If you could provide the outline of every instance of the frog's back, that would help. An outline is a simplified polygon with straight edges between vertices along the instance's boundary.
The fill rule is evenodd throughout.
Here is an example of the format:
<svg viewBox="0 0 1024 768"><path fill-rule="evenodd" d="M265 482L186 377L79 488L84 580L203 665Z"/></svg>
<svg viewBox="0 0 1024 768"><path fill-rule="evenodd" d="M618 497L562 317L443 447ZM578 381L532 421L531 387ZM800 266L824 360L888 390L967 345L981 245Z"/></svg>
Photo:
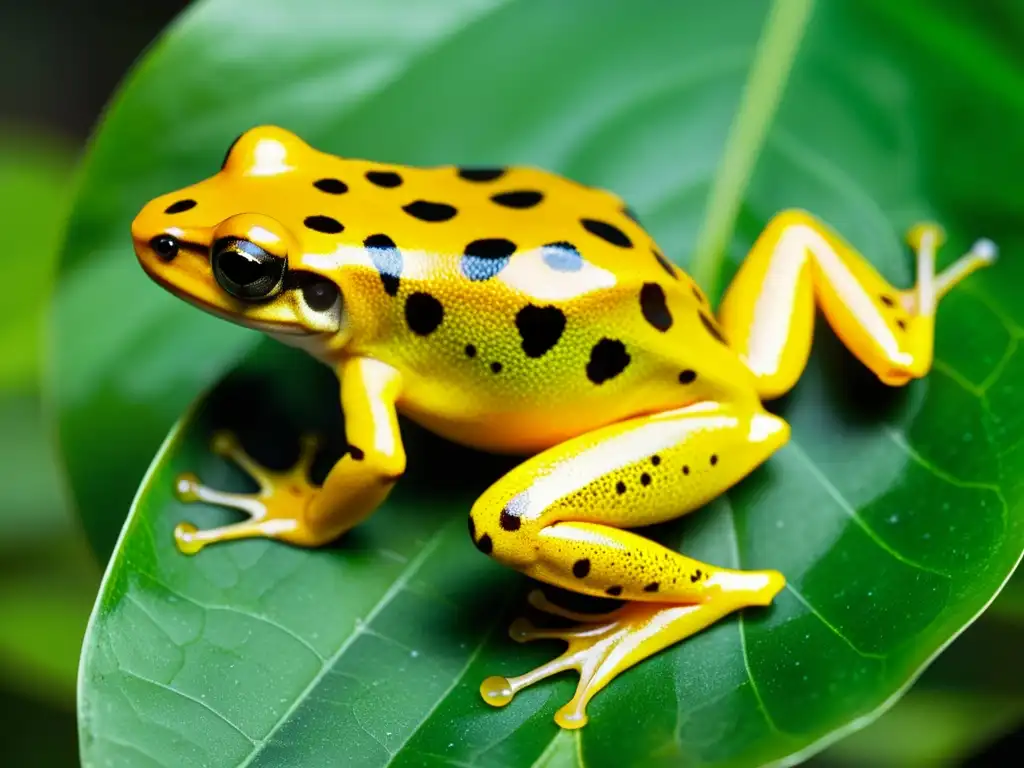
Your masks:
<svg viewBox="0 0 1024 768"><path fill-rule="evenodd" d="M401 407L420 422L452 438L494 450L537 449L611 421L692 402L717 391L721 382L699 370L722 372L727 378L739 376L734 356L722 342L706 300L689 277L671 264L618 196L536 168L516 167L486 169L383 167L361 161L340 160L337 173L370 187L345 201L346 241L367 250L369 263L347 271L347 304L356 333L348 351L386 361L403 372L406 385Z"/></svg>
<svg viewBox="0 0 1024 768"><path fill-rule="evenodd" d="M748 372L723 342L705 298L687 275L671 264L618 196L536 168L419 168L337 157L314 149L286 130L267 126L244 133L228 152L221 170L208 179L151 201L133 222L133 237L146 245L170 232L181 242L182 256L163 258L142 247L151 274L197 304L301 346L333 365L348 356L365 356L387 363L403 374L399 409L444 436L492 450L536 450L613 421L720 396L724 387L752 392ZM210 275L207 253L218 243L249 242L260 241L241 254L243 267L253 251L273 265L283 264L288 284L301 289L272 291L260 301L239 300Z"/></svg>

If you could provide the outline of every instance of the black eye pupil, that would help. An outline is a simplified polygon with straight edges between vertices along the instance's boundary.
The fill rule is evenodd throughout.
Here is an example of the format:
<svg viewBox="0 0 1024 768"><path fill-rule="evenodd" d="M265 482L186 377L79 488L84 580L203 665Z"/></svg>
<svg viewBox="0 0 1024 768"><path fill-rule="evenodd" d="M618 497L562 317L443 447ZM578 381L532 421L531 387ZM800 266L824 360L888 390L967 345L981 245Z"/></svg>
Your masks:
<svg viewBox="0 0 1024 768"><path fill-rule="evenodd" d="M286 269L286 259L275 256L252 242L235 238L223 238L215 243L213 247L212 264L215 278L220 286L228 293L242 300L255 301L268 298L277 293L281 286Z"/></svg>
<svg viewBox="0 0 1024 768"><path fill-rule="evenodd" d="M218 261L218 265L221 271L234 282L242 286L247 286L259 281L267 272L266 265L244 252L229 250L223 253Z"/></svg>
<svg viewBox="0 0 1024 768"><path fill-rule="evenodd" d="M153 238L150 243L152 249L157 256L165 261L170 261L177 255L179 248L179 243L177 239L169 235L160 235Z"/></svg>

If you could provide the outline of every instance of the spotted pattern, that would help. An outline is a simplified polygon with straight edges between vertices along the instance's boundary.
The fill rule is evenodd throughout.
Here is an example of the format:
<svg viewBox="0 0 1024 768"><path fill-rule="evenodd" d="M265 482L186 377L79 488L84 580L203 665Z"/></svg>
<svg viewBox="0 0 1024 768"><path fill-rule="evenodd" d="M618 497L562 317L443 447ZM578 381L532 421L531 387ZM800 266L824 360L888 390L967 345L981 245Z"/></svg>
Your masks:
<svg viewBox="0 0 1024 768"><path fill-rule="evenodd" d="M693 383L696 379L697 375L695 371L691 369L685 369L679 373L678 379L680 383L685 385Z"/></svg>
<svg viewBox="0 0 1024 768"><path fill-rule="evenodd" d="M529 303L517 313L514 321L520 335L523 352L530 358L540 358L553 348L561 338L566 326L566 316L563 311L552 305L542 307Z"/></svg>
<svg viewBox="0 0 1024 768"><path fill-rule="evenodd" d="M313 186L317 189L328 194L337 195L343 194L348 191L348 186L341 180L334 178L323 178L316 181Z"/></svg>
<svg viewBox="0 0 1024 768"><path fill-rule="evenodd" d="M666 273L674 279L678 280L679 276L675 268L669 260L656 248L652 248L652 253L659 265L663 268Z"/></svg>
<svg viewBox="0 0 1024 768"><path fill-rule="evenodd" d="M475 543L477 547L483 554L488 555L493 551L493 543L491 537L487 534L483 534Z"/></svg>
<svg viewBox="0 0 1024 768"><path fill-rule="evenodd" d="M408 326L413 333L422 336L427 336L434 332L442 323L444 315L444 310L440 301L430 294L425 292L417 292L412 294L406 299L405 308L405 317Z"/></svg>
<svg viewBox="0 0 1024 768"><path fill-rule="evenodd" d="M467 278L474 281L482 281L490 279L499 273L508 263L517 246L507 239L499 238L487 238L472 241L466 247L460 263L460 269Z"/></svg>
<svg viewBox="0 0 1024 768"><path fill-rule="evenodd" d="M653 593L659 591L660 587L660 582L651 582L643 588L644 592Z"/></svg>
<svg viewBox="0 0 1024 768"><path fill-rule="evenodd" d="M613 245L624 248L628 248L632 247L632 242L628 236L618 228L611 224L603 221L586 218L582 218L581 222L583 226L587 231Z"/></svg>
<svg viewBox="0 0 1024 768"><path fill-rule="evenodd" d="M506 168L459 168L458 175L464 180L476 182L487 182L496 180L505 174Z"/></svg>
<svg viewBox="0 0 1024 768"><path fill-rule="evenodd" d="M477 349L475 345L471 344L467 344L464 349L466 356L472 359L476 357L477 353Z"/></svg>
<svg viewBox="0 0 1024 768"><path fill-rule="evenodd" d="M404 211L411 216L422 221L429 222L442 222L450 220L455 216L457 212L456 208L448 204L421 200L418 200L403 207Z"/></svg>
<svg viewBox="0 0 1024 768"><path fill-rule="evenodd" d="M625 493L627 488L623 481L618 481L616 485L616 490L617 494L621 495Z"/></svg>
<svg viewBox="0 0 1024 768"><path fill-rule="evenodd" d="M490 367L491 371L496 374L500 373L503 369L502 363L498 362L491 362Z"/></svg>
<svg viewBox="0 0 1024 768"><path fill-rule="evenodd" d="M545 263L554 270L562 272L575 272L581 270L583 266L583 259L577 248L571 243L563 241L543 245L542 256Z"/></svg>
<svg viewBox="0 0 1024 768"><path fill-rule="evenodd" d="M527 190L520 190L496 194L490 198L493 202L504 207L516 209L526 209L534 207L541 202L543 198L543 194L537 191Z"/></svg>
<svg viewBox="0 0 1024 768"><path fill-rule="evenodd" d="M187 211L195 207L197 203L195 200L189 199L182 199L172 204L165 209L165 214L175 214Z"/></svg>
<svg viewBox="0 0 1024 768"><path fill-rule="evenodd" d="M311 230L326 234L336 234L340 233L344 230L344 226L334 218L324 215L312 215L304 218L304 225Z"/></svg>
<svg viewBox="0 0 1024 768"><path fill-rule="evenodd" d="M617 596L622 595L623 587L619 585L614 586L610 587L606 590L606 594L613 596Z"/></svg>
<svg viewBox="0 0 1024 768"><path fill-rule="evenodd" d="M572 570L575 577L579 579L585 578L590 573L591 565L589 559L584 558L576 561L573 565Z"/></svg>
<svg viewBox="0 0 1024 768"><path fill-rule="evenodd" d="M886 294L882 294L879 298L882 303L886 306L890 308L895 307L896 303L894 298Z"/></svg>
<svg viewBox="0 0 1024 768"><path fill-rule="evenodd" d="M402 184L402 177L397 173L389 171L367 171L366 176L367 180L376 186L386 188L395 188Z"/></svg>
<svg viewBox="0 0 1024 768"><path fill-rule="evenodd" d="M385 292L391 296L396 296L399 290L403 263L403 258L401 252L391 238L384 234L375 234L365 238L364 245L368 250L369 258L380 275Z"/></svg>
<svg viewBox="0 0 1024 768"><path fill-rule="evenodd" d="M690 577L690 582L695 583L701 579L704 575L701 569L695 569L694 573Z"/></svg>
<svg viewBox="0 0 1024 768"><path fill-rule="evenodd" d="M510 513L507 508L502 510L499 521L500 526L503 530L511 532L518 530L521 526L521 519L517 516Z"/></svg>
<svg viewBox="0 0 1024 768"><path fill-rule="evenodd" d="M699 314L700 320L708 332L718 341L724 345L727 345L727 342L714 322L702 311Z"/></svg>
<svg viewBox="0 0 1024 768"><path fill-rule="evenodd" d="M626 347L621 341L608 338L603 338L592 348L590 358L586 367L586 373L590 381L598 385L616 377L624 371L631 361L631 357L626 351Z"/></svg>
<svg viewBox="0 0 1024 768"><path fill-rule="evenodd" d="M529 497L527 492L522 492L513 497L505 506L502 510L499 517L499 523L501 528L506 531L512 532L520 529L522 521L521 518L527 512Z"/></svg>
<svg viewBox="0 0 1024 768"><path fill-rule="evenodd" d="M666 296L663 288L658 283L645 283L640 292L640 305L644 319L656 329L662 332L668 331L674 322L666 302Z"/></svg>
<svg viewBox="0 0 1024 768"><path fill-rule="evenodd" d="M641 476L641 484L644 486L648 486L652 482L652 478L650 474L644 471Z"/></svg>

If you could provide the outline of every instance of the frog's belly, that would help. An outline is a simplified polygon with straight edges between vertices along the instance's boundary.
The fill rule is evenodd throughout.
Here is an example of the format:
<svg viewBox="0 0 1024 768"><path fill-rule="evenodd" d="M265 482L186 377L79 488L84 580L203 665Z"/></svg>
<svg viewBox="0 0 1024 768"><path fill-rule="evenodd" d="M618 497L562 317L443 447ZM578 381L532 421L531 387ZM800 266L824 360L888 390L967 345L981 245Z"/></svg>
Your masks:
<svg viewBox="0 0 1024 768"><path fill-rule="evenodd" d="M577 402L554 402L539 407L502 409L490 408L477 410L470 408L422 408L420 403L402 403L401 411L414 421L433 432L452 441L475 448L495 453L526 454L535 453L581 434L624 419L684 405L688 402L654 403L650 399L624 397L599 403Z"/></svg>

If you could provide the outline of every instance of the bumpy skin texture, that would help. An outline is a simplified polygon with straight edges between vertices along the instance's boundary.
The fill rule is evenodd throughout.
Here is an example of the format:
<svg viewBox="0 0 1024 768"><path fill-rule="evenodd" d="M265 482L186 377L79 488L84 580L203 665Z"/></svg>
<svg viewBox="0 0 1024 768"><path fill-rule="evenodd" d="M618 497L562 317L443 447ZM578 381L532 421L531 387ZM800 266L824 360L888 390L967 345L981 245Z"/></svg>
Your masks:
<svg viewBox="0 0 1024 768"><path fill-rule="evenodd" d="M941 275L933 274L940 229L921 224L909 236L918 253L918 285L898 292L832 231L803 211L783 212L769 224L726 293L719 321L693 280L667 260L619 197L537 169L410 168L341 158L318 152L287 131L265 126L239 136L216 176L147 203L132 225L139 262L157 282L204 309L305 349L338 371L349 449L317 489L306 475L316 443L307 438L299 465L288 473L269 473L246 455L230 435L218 435L212 448L242 465L262 486L258 495L227 494L204 487L192 474L178 479L181 498L240 508L249 520L205 532L183 523L176 531L178 546L191 554L210 542L264 535L304 546L322 545L359 523L379 505L406 466L396 414L400 411L452 440L496 452L537 453L485 492L470 512L469 532L479 550L542 581L587 594L623 598L628 604L606 617L580 617L534 596L535 607L585 621L583 628L543 632L516 622L515 638L560 637L570 642L565 655L519 678L490 677L480 688L487 702L503 706L524 686L570 667L581 672L578 693L555 717L562 727L582 727L588 700L622 670L741 607L769 604L785 582L775 571L739 572L699 563L625 529L667 520L697 508L742 479L788 439L788 425L761 409L761 400L782 395L795 384L808 358L815 307L820 307L843 342L885 382L896 385L925 374L930 366L935 304L950 287L995 256L986 240Z"/></svg>

